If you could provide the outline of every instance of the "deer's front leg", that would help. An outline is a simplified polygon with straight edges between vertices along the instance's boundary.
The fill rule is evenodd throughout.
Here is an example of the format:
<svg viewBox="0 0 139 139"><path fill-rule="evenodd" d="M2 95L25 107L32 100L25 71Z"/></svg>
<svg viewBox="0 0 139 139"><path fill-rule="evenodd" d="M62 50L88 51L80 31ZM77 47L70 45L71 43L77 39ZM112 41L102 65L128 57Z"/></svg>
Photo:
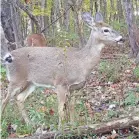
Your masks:
<svg viewBox="0 0 139 139"><path fill-rule="evenodd" d="M21 113L24 120L27 125L31 125L31 122L27 115L27 111L26 113L24 106L24 102L20 101L16 101L16 103L20 112Z"/></svg>
<svg viewBox="0 0 139 139"><path fill-rule="evenodd" d="M66 97L68 93L68 91L65 86L57 86L56 92L58 97L58 106L59 120L59 127L61 127L62 123L64 120L65 114L64 107L66 103Z"/></svg>

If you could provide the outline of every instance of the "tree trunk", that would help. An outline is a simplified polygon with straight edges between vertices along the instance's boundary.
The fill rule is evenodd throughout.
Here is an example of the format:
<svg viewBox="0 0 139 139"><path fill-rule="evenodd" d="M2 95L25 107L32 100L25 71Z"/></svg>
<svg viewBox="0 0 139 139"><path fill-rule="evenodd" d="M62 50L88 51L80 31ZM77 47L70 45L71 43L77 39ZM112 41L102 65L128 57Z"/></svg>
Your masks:
<svg viewBox="0 0 139 139"><path fill-rule="evenodd" d="M61 4L59 0L54 0L54 10L53 8L54 12L54 20L56 20L60 15ZM55 21L56 26L56 30L59 31L61 30L60 23L60 18L59 21L58 19L56 23Z"/></svg>
<svg viewBox="0 0 139 139"><path fill-rule="evenodd" d="M27 17L28 19L28 24L29 24L31 25L28 25L32 27L28 28L28 32L31 32L32 34L36 33L35 29L35 25L33 20L32 20ZM36 3L31 2L34 4L32 5L30 5L31 12L32 10L33 12L33 5Z"/></svg>
<svg viewBox="0 0 139 139"><path fill-rule="evenodd" d="M128 32L131 49L131 53L130 56L132 57L136 57L139 51L139 47L137 45L135 40L135 36L133 30L133 21L132 16L133 18L132 4L130 0L126 0L124 1L125 13L126 17L126 21L128 28Z"/></svg>
<svg viewBox="0 0 139 139"><path fill-rule="evenodd" d="M68 0L64 0L64 26L66 31L69 31L70 19L70 10L68 10L69 8Z"/></svg>
<svg viewBox="0 0 139 139"><path fill-rule="evenodd" d="M123 11L122 2L121 0L117 0L117 6L118 18L120 24L120 21L124 19Z"/></svg>
<svg viewBox="0 0 139 139"><path fill-rule="evenodd" d="M48 19L46 15L42 15L41 18L41 22L42 26L41 24L42 29L46 27L48 24L47 19ZM41 0L41 5L43 13L45 13L45 9L47 8L47 0ZM46 30L43 32L46 37L46 34L47 30Z"/></svg>
<svg viewBox="0 0 139 139"><path fill-rule="evenodd" d="M104 4L104 18L107 23L107 0L103 0Z"/></svg>
<svg viewBox="0 0 139 139"><path fill-rule="evenodd" d="M1 43L1 58L3 58L8 51L8 43L7 45L8 41L5 36L4 31L0 22L0 29Z"/></svg>
<svg viewBox="0 0 139 139"><path fill-rule="evenodd" d="M79 37L79 48L82 48L84 46L85 42L83 35L83 25L81 16L82 12L82 8L81 8L83 1L84 0L76 0L78 1L72 0L73 4L72 2L73 6L73 12L75 24L76 27L75 28L77 33Z"/></svg>
<svg viewBox="0 0 139 139"><path fill-rule="evenodd" d="M114 0L110 0L110 5L111 11L115 11L114 2ZM114 18L113 17L114 13L113 15L113 12L110 12L109 20L109 24L112 20L113 21Z"/></svg>
<svg viewBox="0 0 139 139"><path fill-rule="evenodd" d="M95 0L95 12L98 12L99 10L98 1Z"/></svg>
<svg viewBox="0 0 139 139"><path fill-rule="evenodd" d="M55 39L54 41L55 35L55 24L52 24L52 29L50 36L54 36L52 38L51 45L54 46L55 46ZM53 2L51 10L51 23L53 23L55 21L54 10L54 2Z"/></svg>
<svg viewBox="0 0 139 139"><path fill-rule="evenodd" d="M12 23L11 16L11 12L9 6L10 8L10 4L4 1L2 1L1 6L1 22L3 29L4 30L6 39L10 42L15 42L15 38L13 32L13 27L11 23Z"/></svg>
<svg viewBox="0 0 139 139"><path fill-rule="evenodd" d="M14 5L11 4L10 7L11 12L12 22L13 30L15 38L15 41L18 47L19 46L20 48L21 45L18 31L19 29L17 25L17 21L18 23L16 16L17 16L16 13L17 15L16 10L14 6Z"/></svg>
<svg viewBox="0 0 139 139"><path fill-rule="evenodd" d="M135 11L136 15L135 13L136 24L137 24L137 20L139 16L139 13L136 12L139 12L139 8L138 4L139 6L139 1L137 0L135 0Z"/></svg>
<svg viewBox="0 0 139 139"><path fill-rule="evenodd" d="M90 0L90 6L91 16L93 13L93 4L94 6L93 0Z"/></svg>
<svg viewBox="0 0 139 139"><path fill-rule="evenodd" d="M21 20L22 22L21 17L21 13L19 9L17 9L16 18L17 23L18 33L19 41L22 46L24 45L23 36L22 28L22 24Z"/></svg>

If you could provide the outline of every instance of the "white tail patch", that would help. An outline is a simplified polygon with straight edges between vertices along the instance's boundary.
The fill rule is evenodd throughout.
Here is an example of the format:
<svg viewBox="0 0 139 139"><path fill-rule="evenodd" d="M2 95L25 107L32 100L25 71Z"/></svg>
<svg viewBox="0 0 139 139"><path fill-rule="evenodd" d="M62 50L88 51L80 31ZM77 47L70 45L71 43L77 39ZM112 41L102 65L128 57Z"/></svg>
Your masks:
<svg viewBox="0 0 139 139"><path fill-rule="evenodd" d="M6 64L11 63L13 63L11 62L15 59L14 58L10 53L8 53L4 56L3 60L4 60Z"/></svg>

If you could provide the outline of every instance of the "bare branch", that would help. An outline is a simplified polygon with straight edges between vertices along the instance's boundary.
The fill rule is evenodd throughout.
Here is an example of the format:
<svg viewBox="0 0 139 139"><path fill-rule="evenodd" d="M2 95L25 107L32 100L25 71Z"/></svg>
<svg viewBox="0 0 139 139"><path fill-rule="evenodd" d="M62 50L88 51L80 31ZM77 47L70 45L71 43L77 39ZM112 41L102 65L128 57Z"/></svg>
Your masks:
<svg viewBox="0 0 139 139"><path fill-rule="evenodd" d="M34 16L28 8L28 7L23 5L19 0L14 0L16 1L11 1L12 3L15 2L15 3L14 7L15 5L18 9L19 8L24 11L35 24L37 29L38 33L41 33L41 28L39 23L35 16Z"/></svg>
<svg viewBox="0 0 139 139"><path fill-rule="evenodd" d="M133 125L135 125L139 124L139 116L134 116L136 115L132 116L131 116L116 120L105 123L95 124L93 125L81 126L72 130L73 131L66 130L62 132L47 132L41 135L35 135L31 137L27 137L23 139L40 139L38 138L44 139L48 139L58 137L62 137L67 134L71 134L76 136L76 135L78 136L84 134L91 133L95 134L111 132L114 128L114 130L118 129L127 128ZM16 138L11 138L14 139L18 139Z"/></svg>

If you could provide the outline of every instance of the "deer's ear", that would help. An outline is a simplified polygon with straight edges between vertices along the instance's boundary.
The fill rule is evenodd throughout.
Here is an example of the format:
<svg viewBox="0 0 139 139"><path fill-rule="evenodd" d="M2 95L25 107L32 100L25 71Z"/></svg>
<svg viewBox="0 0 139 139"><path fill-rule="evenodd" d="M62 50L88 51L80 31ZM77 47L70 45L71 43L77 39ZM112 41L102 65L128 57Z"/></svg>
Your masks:
<svg viewBox="0 0 139 139"><path fill-rule="evenodd" d="M94 25L95 23L94 24L94 19L93 18L89 12L86 12L82 14L82 19L90 26Z"/></svg>
<svg viewBox="0 0 139 139"><path fill-rule="evenodd" d="M95 15L95 22L103 22L103 17L101 13L99 12L98 11Z"/></svg>

